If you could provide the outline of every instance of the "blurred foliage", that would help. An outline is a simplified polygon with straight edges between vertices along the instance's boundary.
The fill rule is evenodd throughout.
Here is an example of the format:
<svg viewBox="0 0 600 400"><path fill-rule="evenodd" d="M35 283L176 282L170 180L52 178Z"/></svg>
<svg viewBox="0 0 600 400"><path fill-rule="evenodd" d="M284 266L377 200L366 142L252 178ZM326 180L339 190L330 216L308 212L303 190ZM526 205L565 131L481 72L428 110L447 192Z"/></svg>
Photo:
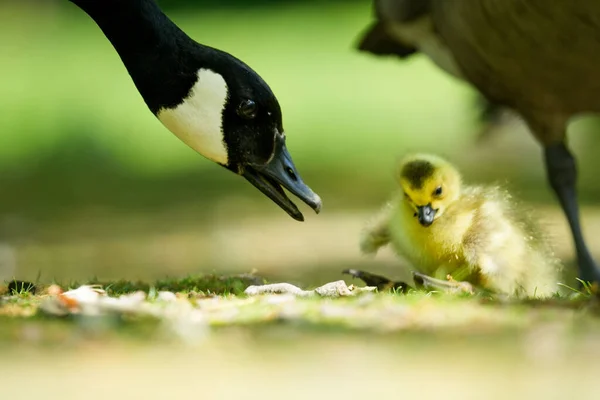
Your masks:
<svg viewBox="0 0 600 400"><path fill-rule="evenodd" d="M163 9L168 10L183 8L189 9L194 8L200 9L205 8L243 8L266 7L284 7L290 5L315 5L313 6L336 4L345 5L354 2L360 2L365 3L365 0L157 0Z"/></svg>
<svg viewBox="0 0 600 400"><path fill-rule="evenodd" d="M392 172L396 158L409 151L429 151L452 157L471 181L508 181L525 199L556 203L546 184L540 148L528 133L499 132L500 145L494 141L477 148L472 144L478 129L474 91L438 69L420 55L407 61L369 56L353 49L359 35L372 19L372 1L305 0L301 1L206 1L158 0L169 16L196 41L231 52L254 68L269 84L281 103L289 149L303 179L324 199L323 213L317 217L311 214L304 225L299 225L241 178L203 158L172 135L149 113L116 53L94 22L68 0L0 1L0 71L3 77L0 104L0 276L10 278L15 268L31 277L43 270L45 279L61 276L126 276L190 273L222 267L218 261L228 255L218 254L240 233L218 230L275 220L291 238L280 250L266 239L264 247L253 243L248 253L238 255L236 269L249 270L248 254L279 252L282 275L294 273L287 265L290 251L303 244L293 239L318 221L340 213L356 219L357 213L379 207L394 186ZM600 188L596 183L597 150L600 145L596 122L582 121L571 139L581 170L580 191L585 202L597 204ZM322 269L313 257L311 275ZM335 274L348 266L336 266Z"/></svg>
<svg viewBox="0 0 600 400"><path fill-rule="evenodd" d="M241 10L257 8L279 8L293 6L304 5L316 7L322 6L337 5L343 6L352 3L364 3L371 0L155 0L164 11L193 10L213 10L217 9L226 10ZM44 3L44 5L52 4L54 6L63 7L69 0L3 0L7 3L24 3L35 4Z"/></svg>
<svg viewBox="0 0 600 400"><path fill-rule="evenodd" d="M115 52L95 24L83 13L72 6L51 14L14 6L0 14L0 34L13 39L1 44L6 63L0 64L0 73L15 77L4 84L5 97L0 104L7 111L0 123L0 185L13 196L0 197L0 208L6 212L61 218L64 212L74 207L107 206L126 209L163 206L200 199L207 204L234 193L260 203L267 204L254 188L229 172L203 159L163 128L145 107ZM404 68L396 62L374 60L351 49L356 37L370 18L368 1L343 6L303 4L281 10L273 7L236 13L231 11L189 12L170 12L170 16L193 37L204 43L229 51L253 66L270 84L281 102L290 150L304 179L325 198L340 193L339 201L360 206L369 195L374 199L382 196L382 183L390 179L390 168L398 152L410 141L412 146L456 147L466 139L469 105L459 101L449 104L440 95L464 99L467 92L423 60L408 63L412 74L397 74ZM356 169L362 170L362 187L348 187L345 179L354 177ZM445 125L443 137L434 132L434 123L426 117L433 114ZM418 141L397 132L430 132L434 135L419 135ZM36 29L25 29L18 21L35 21ZM429 105L419 110L412 106L417 101ZM387 77L398 75L396 82L390 83ZM407 107L401 116L393 111ZM398 97L398 91L412 95ZM434 84L437 92L429 91Z"/></svg>

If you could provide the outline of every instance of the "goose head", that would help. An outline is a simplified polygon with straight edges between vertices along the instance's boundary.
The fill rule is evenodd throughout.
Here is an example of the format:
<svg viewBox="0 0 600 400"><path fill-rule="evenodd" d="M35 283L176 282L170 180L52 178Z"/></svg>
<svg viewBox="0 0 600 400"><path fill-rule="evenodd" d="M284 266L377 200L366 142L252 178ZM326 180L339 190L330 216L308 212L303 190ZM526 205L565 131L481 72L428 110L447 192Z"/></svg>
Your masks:
<svg viewBox="0 0 600 400"><path fill-rule="evenodd" d="M70 0L87 13L100 27L119 55L147 106L163 125L194 150L210 160L242 176L295 219L302 221L303 215L285 193L284 188L291 192L318 213L321 208L321 199L302 180L287 149L280 106L274 94L264 80L246 64L230 54L194 41L162 12L155 0Z"/></svg>
<svg viewBox="0 0 600 400"><path fill-rule="evenodd" d="M303 215L286 194L284 188L296 196L319 214L322 204L321 199L303 181L287 148L281 109L277 99L265 81L247 65L231 55L211 48L212 56L203 59L207 61L189 77L192 81L188 93L177 103L161 107L156 113L159 120L186 144L205 157L243 177L296 220L304 221Z"/></svg>

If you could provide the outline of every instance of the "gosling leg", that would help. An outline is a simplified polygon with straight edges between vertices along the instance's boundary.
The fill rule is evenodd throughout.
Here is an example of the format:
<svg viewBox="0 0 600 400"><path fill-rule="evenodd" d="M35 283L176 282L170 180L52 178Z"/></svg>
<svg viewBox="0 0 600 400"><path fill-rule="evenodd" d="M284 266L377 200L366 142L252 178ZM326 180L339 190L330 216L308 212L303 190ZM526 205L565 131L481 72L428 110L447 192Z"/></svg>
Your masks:
<svg viewBox="0 0 600 400"><path fill-rule="evenodd" d="M404 282L398 281L393 281L385 277L377 275L364 271L353 269L345 269L341 273L350 275L355 278L361 279L368 286L372 286L376 287L379 291L383 291L392 289L402 293L406 293L410 287Z"/></svg>
<svg viewBox="0 0 600 400"><path fill-rule="evenodd" d="M430 289L445 291L452 293L459 293L464 292L474 294L474 289L471 283L451 280L443 281L417 272L413 272L413 277L416 287L420 289ZM380 291L393 289L403 293L409 292L410 286L403 282L394 282L385 277L354 269L348 269L341 272L364 281L368 286L375 286Z"/></svg>
<svg viewBox="0 0 600 400"><path fill-rule="evenodd" d="M431 277L427 275L416 272L413 272L413 278L416 285L425 289L432 289L450 292L453 293L467 293L474 294L474 289L471 283L451 280L442 280Z"/></svg>
<svg viewBox="0 0 600 400"><path fill-rule="evenodd" d="M561 207L567 218L572 234L576 250L579 269L579 278L585 281L600 283L600 271L593 259L584 240L580 224L578 201L576 189L577 171L575 159L568 149L565 143L560 143L546 146L544 151L546 167L549 182L559 200Z"/></svg>

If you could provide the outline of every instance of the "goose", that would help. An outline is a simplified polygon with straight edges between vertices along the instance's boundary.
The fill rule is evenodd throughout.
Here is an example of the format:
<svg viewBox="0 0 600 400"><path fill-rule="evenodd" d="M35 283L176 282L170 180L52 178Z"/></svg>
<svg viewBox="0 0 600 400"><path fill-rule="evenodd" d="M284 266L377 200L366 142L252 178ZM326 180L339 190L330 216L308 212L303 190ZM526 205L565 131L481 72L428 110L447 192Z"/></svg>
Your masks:
<svg viewBox="0 0 600 400"><path fill-rule="evenodd" d="M377 18L388 29L393 29L396 40L406 40L444 70L468 82L482 94L488 101L511 110L521 117L542 147L547 178L568 221L576 251L579 279L590 282L600 282L600 270L592 257L582 233L576 187L577 175L576 161L567 143L567 127L573 119L583 114L600 112L600 6L600 2L592 0L374 0ZM365 51L374 44L362 46Z"/></svg>
<svg viewBox="0 0 600 400"><path fill-rule="evenodd" d="M436 155L428 154L410 154L400 162L396 176L399 189L390 202L385 205L363 232L360 243L362 252L366 254L375 254L380 247L391 244L398 254L408 260L416 272L429 283L434 283L449 275L455 280L448 284L463 286L462 282L503 296L526 297L549 297L557 292L560 266L545 236L535 223L533 215L516 202L508 191L498 186L469 185L464 183L460 172L448 161ZM353 275L362 278L358 273Z"/></svg>
<svg viewBox="0 0 600 400"><path fill-rule="evenodd" d="M277 99L268 85L254 70L231 54L196 42L185 33L162 12L155 0L69 0L94 20L116 51L148 108L162 124L188 146L206 158L243 177L297 221L304 221L304 216L284 192L284 187L319 214L323 201L303 181L286 146L286 137L282 122L282 113Z"/></svg>

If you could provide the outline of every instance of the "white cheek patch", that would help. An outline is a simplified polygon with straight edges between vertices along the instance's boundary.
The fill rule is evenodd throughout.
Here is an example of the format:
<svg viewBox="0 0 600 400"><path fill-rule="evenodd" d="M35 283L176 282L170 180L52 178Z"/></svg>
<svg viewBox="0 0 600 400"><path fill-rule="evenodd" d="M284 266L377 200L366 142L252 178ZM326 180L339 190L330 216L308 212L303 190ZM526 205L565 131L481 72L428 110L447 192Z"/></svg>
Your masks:
<svg viewBox="0 0 600 400"><path fill-rule="evenodd" d="M199 69L198 74L198 80L182 103L174 108L164 108L159 110L157 116L161 123L191 148L212 161L226 165L228 161L227 149L224 140L222 121L222 113L227 101L228 87L223 77L219 74L207 69Z"/></svg>

